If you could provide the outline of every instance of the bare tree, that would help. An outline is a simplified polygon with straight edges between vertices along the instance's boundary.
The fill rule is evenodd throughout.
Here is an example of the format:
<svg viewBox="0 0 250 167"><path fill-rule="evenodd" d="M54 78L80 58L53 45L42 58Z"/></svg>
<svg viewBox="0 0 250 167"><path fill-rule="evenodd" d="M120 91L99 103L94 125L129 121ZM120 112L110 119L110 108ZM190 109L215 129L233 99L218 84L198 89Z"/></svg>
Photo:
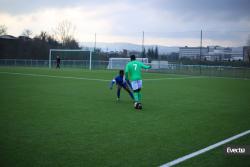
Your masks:
<svg viewBox="0 0 250 167"><path fill-rule="evenodd" d="M72 25L72 23L66 20L65 20L61 22L60 22L56 28L55 27L54 33L55 37L58 41L62 42L63 46L64 45L69 41L70 41L74 40L74 36L76 28L76 27Z"/></svg>
<svg viewBox="0 0 250 167"><path fill-rule="evenodd" d="M40 35L36 37L44 41L46 41L49 36L46 31L41 31Z"/></svg>
<svg viewBox="0 0 250 167"><path fill-rule="evenodd" d="M29 37L33 34L31 30L27 29L25 29L22 33L23 36L28 37Z"/></svg>
<svg viewBox="0 0 250 167"><path fill-rule="evenodd" d="M0 35L6 35L7 33L7 27L4 25L0 25Z"/></svg>

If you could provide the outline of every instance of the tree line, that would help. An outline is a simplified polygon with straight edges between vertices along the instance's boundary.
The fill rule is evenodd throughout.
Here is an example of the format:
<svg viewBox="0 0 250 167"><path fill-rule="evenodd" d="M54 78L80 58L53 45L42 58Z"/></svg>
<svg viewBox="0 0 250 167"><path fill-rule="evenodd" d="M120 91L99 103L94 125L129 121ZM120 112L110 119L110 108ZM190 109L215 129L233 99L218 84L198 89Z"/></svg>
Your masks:
<svg viewBox="0 0 250 167"><path fill-rule="evenodd" d="M32 33L32 31L25 29L21 35L17 38L0 38L0 58L3 59L48 59L49 51L51 49L80 49L79 43L78 43L74 37L74 33L75 29L71 23L67 21L62 21L64 22L59 23L57 27L54 30L54 34L52 35L48 33L45 31L41 31L39 35L34 36L33 38L30 37ZM7 35L7 27L3 25L0 25L0 35Z"/></svg>

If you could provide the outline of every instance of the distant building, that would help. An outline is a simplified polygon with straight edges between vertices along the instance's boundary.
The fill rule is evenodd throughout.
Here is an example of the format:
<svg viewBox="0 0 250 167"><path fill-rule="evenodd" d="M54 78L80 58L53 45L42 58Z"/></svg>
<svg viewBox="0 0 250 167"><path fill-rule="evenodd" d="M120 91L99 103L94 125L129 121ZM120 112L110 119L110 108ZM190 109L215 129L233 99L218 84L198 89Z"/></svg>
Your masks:
<svg viewBox="0 0 250 167"><path fill-rule="evenodd" d="M232 49L231 56L231 60L235 61L233 60L238 61L243 61L243 47L241 47L236 50Z"/></svg>
<svg viewBox="0 0 250 167"><path fill-rule="evenodd" d="M244 46L243 49L243 60L246 62L250 62L250 46Z"/></svg>
<svg viewBox="0 0 250 167"><path fill-rule="evenodd" d="M206 47L201 47L203 48L197 47L189 47L185 46L187 47L180 47L179 50L179 58L183 58L186 57L184 58L195 59L200 59L200 56L201 56L201 59L205 59L203 58L208 55L208 48ZM200 55L200 51L201 51L201 55Z"/></svg>
<svg viewBox="0 0 250 167"><path fill-rule="evenodd" d="M129 53L127 49L123 49L122 53L123 55L124 56L129 57L128 53Z"/></svg>
<svg viewBox="0 0 250 167"><path fill-rule="evenodd" d="M243 60L243 51L241 47L235 48L226 47L216 46L209 46L207 47L202 47L201 58L202 60L213 61L230 61L239 60ZM185 57L191 59L200 59L200 47L181 47L180 50L179 55L180 58Z"/></svg>
<svg viewBox="0 0 250 167"><path fill-rule="evenodd" d="M225 48L226 47L214 46L209 46L208 49L208 55L209 59L206 60L215 61L226 61L230 60L232 56L231 57L232 49L227 47Z"/></svg>

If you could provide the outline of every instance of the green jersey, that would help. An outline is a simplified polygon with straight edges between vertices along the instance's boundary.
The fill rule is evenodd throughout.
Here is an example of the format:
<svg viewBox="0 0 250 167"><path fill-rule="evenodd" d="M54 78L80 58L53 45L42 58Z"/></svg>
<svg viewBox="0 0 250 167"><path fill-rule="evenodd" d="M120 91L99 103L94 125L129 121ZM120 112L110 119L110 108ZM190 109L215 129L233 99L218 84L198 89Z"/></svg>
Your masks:
<svg viewBox="0 0 250 167"><path fill-rule="evenodd" d="M141 71L142 67L144 69L148 69L152 67L143 64L142 62L134 60L134 61L129 62L126 66L125 72L126 78L131 80L134 81L138 80L142 80Z"/></svg>

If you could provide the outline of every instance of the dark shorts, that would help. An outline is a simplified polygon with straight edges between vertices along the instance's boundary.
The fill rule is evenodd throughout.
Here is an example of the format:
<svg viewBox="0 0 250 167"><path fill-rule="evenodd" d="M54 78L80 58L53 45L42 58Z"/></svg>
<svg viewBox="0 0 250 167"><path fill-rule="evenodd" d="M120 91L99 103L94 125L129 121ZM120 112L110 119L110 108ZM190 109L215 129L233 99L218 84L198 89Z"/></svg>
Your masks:
<svg viewBox="0 0 250 167"><path fill-rule="evenodd" d="M121 87L125 89L129 88L128 87L126 83L122 84L117 84L118 88L122 88Z"/></svg>

